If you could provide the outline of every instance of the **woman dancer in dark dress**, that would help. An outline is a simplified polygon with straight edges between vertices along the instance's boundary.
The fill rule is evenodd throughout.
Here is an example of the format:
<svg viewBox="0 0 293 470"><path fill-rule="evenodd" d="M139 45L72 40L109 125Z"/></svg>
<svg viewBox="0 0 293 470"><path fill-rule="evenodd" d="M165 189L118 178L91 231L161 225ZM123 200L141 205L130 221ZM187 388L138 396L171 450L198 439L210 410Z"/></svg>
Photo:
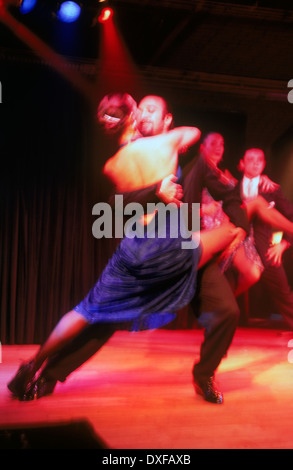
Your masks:
<svg viewBox="0 0 293 470"><path fill-rule="evenodd" d="M152 226L152 236L144 229L142 237L124 237L99 279L82 302L63 316L46 341L30 361L21 365L13 379L9 382L8 387L16 398L23 400L46 360L57 352L90 324L98 322L129 330L138 330L162 326L174 318L178 310L189 303L195 293L197 267L228 246L238 233L238 229L229 223L213 230L200 232L200 240L198 244L198 234L194 236L194 249L182 249L182 242L187 240L179 234L175 239L171 234L172 217L167 213L166 222L166 237L160 238L157 214L148 214L148 219L141 223L149 227L151 221L155 221ZM98 109L98 118L106 132L118 133L119 150L105 165L104 174L114 184L117 193L142 189L160 181L167 176L176 174L179 150L195 143L200 138L200 131L193 127L182 127L173 129L163 134L132 141L137 133L135 124L137 110L136 103L130 95L113 94L105 96Z"/></svg>

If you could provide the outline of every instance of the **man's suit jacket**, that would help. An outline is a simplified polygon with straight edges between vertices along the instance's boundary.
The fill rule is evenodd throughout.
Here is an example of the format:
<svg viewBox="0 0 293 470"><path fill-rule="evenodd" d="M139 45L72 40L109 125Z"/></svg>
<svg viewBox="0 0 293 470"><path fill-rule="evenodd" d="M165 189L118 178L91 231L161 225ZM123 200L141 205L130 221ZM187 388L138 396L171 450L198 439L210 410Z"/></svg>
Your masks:
<svg viewBox="0 0 293 470"><path fill-rule="evenodd" d="M199 156L189 172L185 177L183 182L184 202L188 203L190 208L192 203L200 203L201 201L203 188L207 188L213 198L218 201L223 201L223 210L228 216L230 220L235 226L243 228L248 233L249 229L249 225L247 217L246 210L242 208L242 200L239 192L235 191L233 187L228 186L220 180L218 172L208 165L203 157Z"/></svg>

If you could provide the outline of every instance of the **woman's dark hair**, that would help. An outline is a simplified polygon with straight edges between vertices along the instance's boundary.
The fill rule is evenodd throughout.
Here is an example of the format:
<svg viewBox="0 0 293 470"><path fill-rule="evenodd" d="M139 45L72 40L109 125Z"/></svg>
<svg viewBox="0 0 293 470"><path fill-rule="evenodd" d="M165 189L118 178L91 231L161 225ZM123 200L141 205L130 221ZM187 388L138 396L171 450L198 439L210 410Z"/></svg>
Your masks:
<svg viewBox="0 0 293 470"><path fill-rule="evenodd" d="M136 103L132 96L126 93L112 93L105 96L101 101L98 107L97 114L97 118L99 123L103 129L107 133L115 133L120 131L124 126L127 119L131 113L136 111Z"/></svg>

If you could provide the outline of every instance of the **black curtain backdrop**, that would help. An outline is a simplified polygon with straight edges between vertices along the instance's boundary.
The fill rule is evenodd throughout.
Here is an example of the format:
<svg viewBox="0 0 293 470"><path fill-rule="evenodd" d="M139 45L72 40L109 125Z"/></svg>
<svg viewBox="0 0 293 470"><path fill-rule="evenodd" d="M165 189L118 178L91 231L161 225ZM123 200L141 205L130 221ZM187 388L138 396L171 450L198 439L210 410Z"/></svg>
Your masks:
<svg viewBox="0 0 293 470"><path fill-rule="evenodd" d="M92 234L92 207L96 202L108 200L108 189L100 176L100 170L106 156L107 146L101 143L94 116L94 108L72 87L47 66L9 63L1 66L2 101L0 105L1 121L1 183L0 244L1 266L0 277L1 299L1 325L0 340L2 344L37 344L44 341L60 317L80 301L95 281L113 249L113 242L108 240L96 240Z"/></svg>

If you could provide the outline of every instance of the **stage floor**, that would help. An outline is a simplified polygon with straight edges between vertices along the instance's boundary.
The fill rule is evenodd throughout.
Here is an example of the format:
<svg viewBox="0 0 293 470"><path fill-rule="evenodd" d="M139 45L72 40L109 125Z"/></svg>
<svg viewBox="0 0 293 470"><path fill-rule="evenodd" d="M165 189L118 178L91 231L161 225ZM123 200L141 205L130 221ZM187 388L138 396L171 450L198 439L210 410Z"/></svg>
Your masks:
<svg viewBox="0 0 293 470"><path fill-rule="evenodd" d="M0 429L2 434L11 431L37 428L40 438L42 429L74 425L95 434L97 445L111 449L293 449L293 347L289 343L293 337L293 333L281 330L254 328L238 328L228 355L222 362L217 372L216 383L224 394L224 404L218 405L208 403L194 393L191 373L192 365L198 357L203 330L160 330L137 333L117 332L102 350L68 378L64 384L58 384L53 395L33 402L20 402L11 399L6 384L15 372L22 360L30 358L38 346L2 346L2 361L0 365ZM78 443L82 448L82 438Z"/></svg>

